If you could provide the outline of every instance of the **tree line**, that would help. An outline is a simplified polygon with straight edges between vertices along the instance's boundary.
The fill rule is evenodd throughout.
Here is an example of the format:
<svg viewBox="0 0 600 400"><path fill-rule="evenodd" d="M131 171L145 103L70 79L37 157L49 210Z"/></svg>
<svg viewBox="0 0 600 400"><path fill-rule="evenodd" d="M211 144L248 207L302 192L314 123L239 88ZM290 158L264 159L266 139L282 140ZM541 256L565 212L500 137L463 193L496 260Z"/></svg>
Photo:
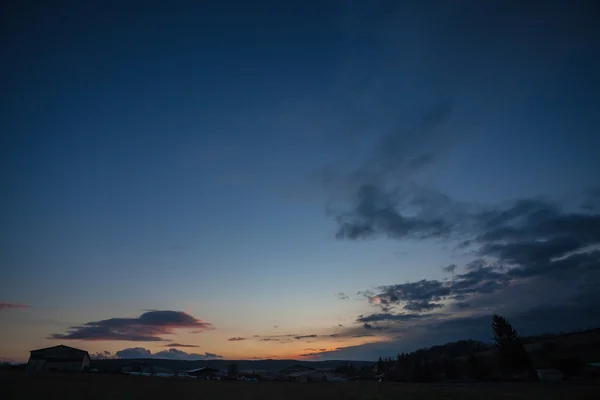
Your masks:
<svg viewBox="0 0 600 400"><path fill-rule="evenodd" d="M493 376L505 379L536 379L537 377L523 340L512 325L502 316L495 314L492 318L491 325L493 337L493 345L473 340L465 340L418 350L411 353L400 353L395 357L379 358L374 369L378 379L401 381L430 382L442 379L448 380L466 378L477 380L487 380ZM545 344L541 351L548 353L549 346ZM568 368L576 368L572 359ZM482 357L482 352L488 352L489 357Z"/></svg>

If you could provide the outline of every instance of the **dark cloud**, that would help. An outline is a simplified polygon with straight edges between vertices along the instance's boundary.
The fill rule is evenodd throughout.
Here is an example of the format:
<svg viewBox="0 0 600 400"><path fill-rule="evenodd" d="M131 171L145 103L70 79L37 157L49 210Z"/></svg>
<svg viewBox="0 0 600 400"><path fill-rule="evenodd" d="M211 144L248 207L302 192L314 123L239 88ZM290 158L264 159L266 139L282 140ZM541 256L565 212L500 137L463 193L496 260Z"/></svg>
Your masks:
<svg viewBox="0 0 600 400"><path fill-rule="evenodd" d="M406 200L412 207L417 209L417 216L407 215L402 215L397 209L398 200L395 194L386 192L383 188L375 184L362 184L359 188L356 195L357 204L351 212L338 216L339 229L335 237L342 239L360 239L382 234L395 239L421 239L448 236L453 226L450 221L436 215L428 214L425 210L431 200L424 197L417 197Z"/></svg>
<svg viewBox="0 0 600 400"><path fill-rule="evenodd" d="M173 343L169 343L171 344L167 344L163 347L170 347L191 348L196 348L201 346L188 344Z"/></svg>
<svg viewBox="0 0 600 400"><path fill-rule="evenodd" d="M471 231L470 237L462 242L474 247L477 258L465 263L463 272L457 273L459 266L452 265L453 275L447 280L425 280L378 287L376 291L363 294L373 306L380 308L383 312L370 315L360 315L356 320L368 329L375 323L385 322L390 333L401 333L402 343L394 342L399 346L413 346L409 349L466 338L490 340L489 313L500 312L522 329L522 334L532 334L598 326L593 316L600 303L600 295L595 295L600 281L600 215L584 211L565 210L553 203L539 199L525 199L491 210L472 212L466 225ZM359 350L379 348L384 349L384 345L367 344ZM360 349L352 347L340 352L354 354ZM429 313L440 308L440 313Z"/></svg>
<svg viewBox="0 0 600 400"><path fill-rule="evenodd" d="M426 300L422 301L410 301L404 305L404 309L408 311L423 312L431 311L435 309L443 307L443 305L439 303L433 303Z"/></svg>
<svg viewBox="0 0 600 400"><path fill-rule="evenodd" d="M379 288L381 292L368 298L370 303L380 305L384 311L397 304L401 303L405 303L405 309L410 310L411 308L418 309L420 304L425 308L433 309L437 307L428 304L432 301L439 301L451 294L451 290L446 283L434 280L423 280L419 281L393 285L381 286Z"/></svg>
<svg viewBox="0 0 600 400"><path fill-rule="evenodd" d="M342 292L340 292L336 294L336 297L338 297L338 299L343 300L347 300L349 299L349 295L348 297L345 293Z"/></svg>
<svg viewBox="0 0 600 400"><path fill-rule="evenodd" d="M71 340L109 340L132 341L161 341L165 340L160 336L173 334L175 329L186 328L195 328L195 332L201 332L204 330L213 328L211 324L195 318L185 312L177 311L159 311L155 310L146 312L137 318L114 318L86 323L81 326L72 326L66 334L53 334L49 336L50 339Z"/></svg>
<svg viewBox="0 0 600 400"><path fill-rule="evenodd" d="M17 303L4 302L0 302L0 311L4 310L15 309L22 309L29 308L29 306L23 304Z"/></svg>
<svg viewBox="0 0 600 400"><path fill-rule="evenodd" d="M124 359L139 358L150 358L152 354L150 350L140 347L136 347L134 348L129 348L118 351L115 353L116 357Z"/></svg>
<svg viewBox="0 0 600 400"><path fill-rule="evenodd" d="M434 190L422 187L409 177L434 161L440 149L452 141L444 127L453 113L454 103L445 101L435 101L421 113L419 121L400 123L396 121L380 139L379 144L359 167L342 179L350 189L343 196L341 211L331 211L338 224L337 238L354 240L382 235L397 239L418 239L447 237L458 221L452 210L457 204L449 204L450 198ZM326 184L336 181L330 177Z"/></svg>
<svg viewBox="0 0 600 400"><path fill-rule="evenodd" d="M311 334L309 335L304 335L294 336L294 338L298 340L308 338L315 338L318 336L315 334Z"/></svg>
<svg viewBox="0 0 600 400"><path fill-rule="evenodd" d="M365 323L375 322L390 321L408 321L426 318L430 315L416 314L403 314L381 313L364 316L365 315L359 315L356 322Z"/></svg>
<svg viewBox="0 0 600 400"><path fill-rule="evenodd" d="M115 353L116 357L124 359L150 358L180 360L197 360L220 359L222 358L222 356L212 353L207 352L199 354L194 353L190 353L172 348L168 350L161 351L154 353L147 349L139 347L134 348L129 348L118 351Z"/></svg>
<svg viewBox="0 0 600 400"><path fill-rule="evenodd" d="M228 339L228 341L232 341L233 342L238 341L242 341L246 340L246 338L240 337L232 337Z"/></svg>
<svg viewBox="0 0 600 400"><path fill-rule="evenodd" d="M482 212L473 213L469 226L474 229L470 244L479 246L477 253L480 257L465 264L466 272L455 274L448 280L424 280L402 284L379 286L379 292L371 293L367 296L371 304L379 306L385 313L399 307L412 312L425 312L440 308L448 301L465 301L470 297L493 293L505 288L513 282L529 278L543 278L562 279L566 282L583 278L600 281L599 267L600 263L600 214L565 212L556 205L540 199L519 200L508 206ZM450 268L455 271L458 267L453 264Z"/></svg>
<svg viewBox="0 0 600 400"><path fill-rule="evenodd" d="M455 264L450 264L450 265L443 267L442 266L442 271L448 273L454 273L455 269L456 271L457 265Z"/></svg>
<svg viewBox="0 0 600 400"><path fill-rule="evenodd" d="M368 323L364 323L363 326L364 329L371 330L387 330L390 328L385 326L381 326L373 325Z"/></svg>

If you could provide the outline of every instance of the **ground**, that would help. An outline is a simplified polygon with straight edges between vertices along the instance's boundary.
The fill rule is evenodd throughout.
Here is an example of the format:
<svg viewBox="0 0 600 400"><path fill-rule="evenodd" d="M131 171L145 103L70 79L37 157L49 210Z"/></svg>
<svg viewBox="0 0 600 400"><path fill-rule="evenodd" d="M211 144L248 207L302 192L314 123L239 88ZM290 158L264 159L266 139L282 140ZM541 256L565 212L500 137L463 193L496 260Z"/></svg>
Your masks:
<svg viewBox="0 0 600 400"><path fill-rule="evenodd" d="M375 382L368 381L339 383L304 383L189 381L183 381L166 378L92 374L64 374L58 373L34 376L30 376L23 372L0 372L0 384L3 399L39 399L116 400L187 399L259 400L277 399L340 400L385 400L389 399L416 400L433 399L437 400L512 399L542 399L547 400L562 399L575 400L596 399L600 390L600 383L571 383L567 382L547 383L517 383L431 384Z"/></svg>

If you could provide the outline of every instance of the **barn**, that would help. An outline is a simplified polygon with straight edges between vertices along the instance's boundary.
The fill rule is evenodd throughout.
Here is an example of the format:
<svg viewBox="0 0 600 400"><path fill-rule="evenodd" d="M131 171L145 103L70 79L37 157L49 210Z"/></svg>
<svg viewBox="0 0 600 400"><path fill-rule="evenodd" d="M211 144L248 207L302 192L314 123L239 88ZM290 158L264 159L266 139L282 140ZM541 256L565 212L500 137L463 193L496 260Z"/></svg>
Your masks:
<svg viewBox="0 0 600 400"><path fill-rule="evenodd" d="M86 351L62 345L56 346L30 351L30 357L27 366L28 371L64 371L79 372L89 367L90 363L90 357L88 352Z"/></svg>

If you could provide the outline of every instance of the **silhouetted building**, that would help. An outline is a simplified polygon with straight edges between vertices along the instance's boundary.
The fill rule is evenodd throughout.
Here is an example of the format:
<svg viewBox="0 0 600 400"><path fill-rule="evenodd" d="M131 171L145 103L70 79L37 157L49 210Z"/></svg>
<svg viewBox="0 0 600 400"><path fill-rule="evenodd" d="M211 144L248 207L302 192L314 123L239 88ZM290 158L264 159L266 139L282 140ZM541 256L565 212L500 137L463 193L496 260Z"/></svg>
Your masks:
<svg viewBox="0 0 600 400"><path fill-rule="evenodd" d="M191 376L195 377L199 379L206 378L214 378L219 371L220 370L208 367L199 367L201 368L197 368L190 370L180 371L186 373Z"/></svg>
<svg viewBox="0 0 600 400"><path fill-rule="evenodd" d="M27 366L28 371L66 371L79 372L89 367L90 363L90 357L88 352L86 351L62 345L30 351L30 357Z"/></svg>

